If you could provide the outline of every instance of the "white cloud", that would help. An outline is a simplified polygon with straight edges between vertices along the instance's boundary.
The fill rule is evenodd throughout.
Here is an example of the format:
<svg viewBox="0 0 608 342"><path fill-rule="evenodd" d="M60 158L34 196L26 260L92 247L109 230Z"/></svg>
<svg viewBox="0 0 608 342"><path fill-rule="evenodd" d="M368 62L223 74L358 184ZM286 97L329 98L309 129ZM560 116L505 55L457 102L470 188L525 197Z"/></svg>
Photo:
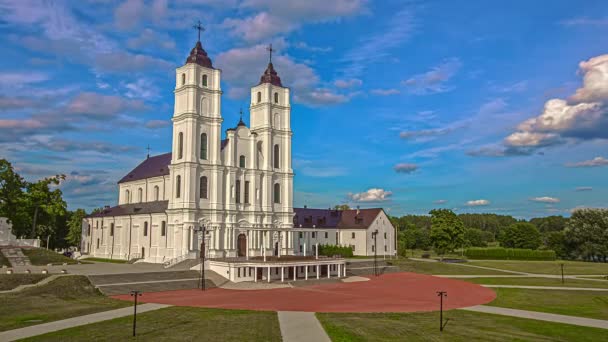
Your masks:
<svg viewBox="0 0 608 342"><path fill-rule="evenodd" d="M410 93L423 95L424 94L432 94L445 92L451 90L451 88L445 84L457 73L457 71L461 68L462 64L458 58L451 58L445 60L440 64L434 67L430 70L424 73L412 76L412 77L402 82L402 85L406 87Z"/></svg>
<svg viewBox="0 0 608 342"><path fill-rule="evenodd" d="M490 204L490 201L483 199L479 199L477 200L471 200L466 202L466 205L469 206L486 206Z"/></svg>
<svg viewBox="0 0 608 342"><path fill-rule="evenodd" d="M154 83L146 79L142 78L138 78L135 82L128 83L123 86L128 90L124 93L126 97L134 99L144 99L148 100L158 97L158 91L155 86L153 86Z"/></svg>
<svg viewBox="0 0 608 342"><path fill-rule="evenodd" d="M300 49L312 52L319 52L323 53L332 51L332 47L325 47L311 46L309 45L305 42L298 42L294 44L294 47Z"/></svg>
<svg viewBox="0 0 608 342"><path fill-rule="evenodd" d="M394 166L394 170L398 173L408 173L406 174L412 173L418 170L418 166L416 164L408 163L399 163Z"/></svg>
<svg viewBox="0 0 608 342"><path fill-rule="evenodd" d="M590 160L580 161L582 162L568 163L565 165L568 167L573 167L577 168L584 167L593 167L608 166L608 159L607 159L603 157L599 156Z"/></svg>
<svg viewBox="0 0 608 342"><path fill-rule="evenodd" d="M432 202L435 204L444 204L448 202L448 201L444 199L439 199L441 200L436 200Z"/></svg>
<svg viewBox="0 0 608 342"><path fill-rule="evenodd" d="M371 188L366 191L359 193L349 193L348 196L350 199L356 202L379 202L389 200L392 195L392 191L385 191L384 189L376 188Z"/></svg>
<svg viewBox="0 0 608 342"><path fill-rule="evenodd" d="M170 50L175 49L176 45L175 41L167 33L157 32L148 28L144 28L141 32L139 36L131 38L127 41L127 46L132 49L144 49L148 48L149 49L158 47L162 49Z"/></svg>
<svg viewBox="0 0 608 342"><path fill-rule="evenodd" d="M400 94L400 91L397 89L393 88L390 88L386 89L372 89L370 92L375 95L384 96L386 96Z"/></svg>
<svg viewBox="0 0 608 342"><path fill-rule="evenodd" d="M530 201L544 203L559 203L561 199L553 197L544 196L542 197L538 197L530 198Z"/></svg>
<svg viewBox="0 0 608 342"><path fill-rule="evenodd" d="M576 191L578 192L591 191L593 190L593 188L589 186L582 186L580 187L576 187L575 190Z"/></svg>
<svg viewBox="0 0 608 342"><path fill-rule="evenodd" d="M166 120L150 120L145 123L145 127L147 128L154 129L166 127L170 125L171 123L170 121Z"/></svg>
<svg viewBox="0 0 608 342"><path fill-rule="evenodd" d="M593 19L595 18L581 17L579 18L575 18L562 21L561 24L565 26L591 26L595 27L608 26L608 17Z"/></svg>
<svg viewBox="0 0 608 342"><path fill-rule="evenodd" d="M266 12L262 12L253 16L241 19L228 18L224 20L221 26L230 30L232 35L239 37L248 42L257 42L274 36L277 34L293 31L298 26L293 22L289 21L287 18L277 17Z"/></svg>
<svg viewBox="0 0 608 342"><path fill-rule="evenodd" d="M362 80L354 78L352 79L339 79L334 82L334 85L338 88L343 88L341 89L347 88L351 88L360 86L363 84Z"/></svg>

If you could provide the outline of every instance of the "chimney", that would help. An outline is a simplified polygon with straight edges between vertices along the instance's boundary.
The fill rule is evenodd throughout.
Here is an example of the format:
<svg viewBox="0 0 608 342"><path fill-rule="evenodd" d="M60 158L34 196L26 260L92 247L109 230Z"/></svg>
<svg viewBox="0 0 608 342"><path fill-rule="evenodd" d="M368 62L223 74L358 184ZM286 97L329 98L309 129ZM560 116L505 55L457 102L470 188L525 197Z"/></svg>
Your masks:
<svg viewBox="0 0 608 342"><path fill-rule="evenodd" d="M307 209L307 205L304 205L304 209Z"/></svg>
<svg viewBox="0 0 608 342"><path fill-rule="evenodd" d="M360 213L360 209L359 205L357 205L356 213L357 217Z"/></svg>

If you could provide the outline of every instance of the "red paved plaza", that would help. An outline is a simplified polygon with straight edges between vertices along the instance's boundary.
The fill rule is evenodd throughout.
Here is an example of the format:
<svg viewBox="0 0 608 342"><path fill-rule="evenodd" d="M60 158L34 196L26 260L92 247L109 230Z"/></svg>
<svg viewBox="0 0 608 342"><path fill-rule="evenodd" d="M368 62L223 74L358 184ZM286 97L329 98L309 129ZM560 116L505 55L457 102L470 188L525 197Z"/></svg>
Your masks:
<svg viewBox="0 0 608 342"><path fill-rule="evenodd" d="M413 273L393 273L375 277L371 276L371 281L348 283L335 283L302 287L259 290L231 290L216 288L203 292L199 289L146 293L141 298L141 302L170 304L180 306L195 306L217 308L281 311L335 312L400 312L431 311L439 309L439 299L435 291L447 291L448 295L444 300L444 308L449 309L465 307L487 303L495 299L496 295L491 289L463 281ZM113 298L132 300L129 295L120 295Z"/></svg>

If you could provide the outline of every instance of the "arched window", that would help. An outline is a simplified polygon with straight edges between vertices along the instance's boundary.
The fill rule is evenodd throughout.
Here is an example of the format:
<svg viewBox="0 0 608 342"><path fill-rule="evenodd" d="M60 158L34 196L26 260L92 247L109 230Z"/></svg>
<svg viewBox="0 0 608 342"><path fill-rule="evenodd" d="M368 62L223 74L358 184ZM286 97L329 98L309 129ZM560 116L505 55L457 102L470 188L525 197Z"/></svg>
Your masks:
<svg viewBox="0 0 608 342"><path fill-rule="evenodd" d="M274 103L277 103L278 105L279 101L279 96L278 92L275 92L274 95Z"/></svg>
<svg viewBox="0 0 608 342"><path fill-rule="evenodd" d="M175 194L176 192L176 198L180 198L181 194L181 176L179 175L177 175L176 180L176 189Z"/></svg>
<svg viewBox="0 0 608 342"><path fill-rule="evenodd" d="M159 188L160 187L156 186L154 188L154 201L159 201Z"/></svg>
<svg viewBox="0 0 608 342"><path fill-rule="evenodd" d="M274 186L274 203L280 203L280 185L279 183L275 183Z"/></svg>
<svg viewBox="0 0 608 342"><path fill-rule="evenodd" d="M185 73L183 73L181 78L182 84L183 85L185 85L186 79L186 77Z"/></svg>
<svg viewBox="0 0 608 342"><path fill-rule="evenodd" d="M125 192L125 203L127 203L128 204L130 200L130 192L131 191L127 190Z"/></svg>
<svg viewBox="0 0 608 342"><path fill-rule="evenodd" d="M208 81L208 79L207 75L203 75L202 78L202 86L206 87L208 84L207 79Z"/></svg>
<svg viewBox="0 0 608 342"><path fill-rule="evenodd" d="M143 192L142 188L138 188L138 202L140 202L141 203L143 199Z"/></svg>
<svg viewBox="0 0 608 342"><path fill-rule="evenodd" d="M279 145L277 144L274 145L273 158L274 164L274 168L279 168L280 166L280 162L279 151L280 153Z"/></svg>
<svg viewBox="0 0 608 342"><path fill-rule="evenodd" d="M261 101L261 92L258 92L257 95L257 103L260 103Z"/></svg>
<svg viewBox="0 0 608 342"><path fill-rule="evenodd" d="M240 203L240 184L241 186L240 180L236 180L235 193L236 203Z"/></svg>
<svg viewBox="0 0 608 342"><path fill-rule="evenodd" d="M244 155L241 155L239 158L239 167L244 168L246 167L246 160Z"/></svg>
<svg viewBox="0 0 608 342"><path fill-rule="evenodd" d="M202 133L200 137L200 157L202 160L206 160L207 158L207 135L206 133Z"/></svg>
<svg viewBox="0 0 608 342"><path fill-rule="evenodd" d="M178 159L181 159L183 156L183 134L181 131L178 135Z"/></svg>
<svg viewBox="0 0 608 342"><path fill-rule="evenodd" d="M200 185L199 183L200 191L200 198L208 198L208 187L207 178L206 176L202 176L201 178L200 176Z"/></svg>

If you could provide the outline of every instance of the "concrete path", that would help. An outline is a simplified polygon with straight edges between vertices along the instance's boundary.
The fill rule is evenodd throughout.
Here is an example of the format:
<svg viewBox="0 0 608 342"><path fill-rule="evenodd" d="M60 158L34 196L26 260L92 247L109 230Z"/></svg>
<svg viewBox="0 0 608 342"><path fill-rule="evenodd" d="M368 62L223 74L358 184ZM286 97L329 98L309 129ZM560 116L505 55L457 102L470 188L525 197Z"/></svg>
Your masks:
<svg viewBox="0 0 608 342"><path fill-rule="evenodd" d="M64 276L66 275L52 275L48 277L47 277L36 283L32 284L26 284L20 285L12 289L3 291L0 291L0 294L8 293L12 293L19 292L27 288L39 286L44 285L58 278L59 277Z"/></svg>
<svg viewBox="0 0 608 342"><path fill-rule="evenodd" d="M329 342L331 341L320 323L313 312L278 311L278 316L282 338L283 342L307 342L311 341L320 342Z"/></svg>
<svg viewBox="0 0 608 342"><path fill-rule="evenodd" d="M497 307L482 305L464 308L463 310L502 315L528 319L530 319L560 323L597 328L608 329L608 320L602 320L579 317L538 312Z"/></svg>
<svg viewBox="0 0 608 342"><path fill-rule="evenodd" d="M119 309L102 312L51 322L3 332L0 332L0 341L12 341L70 328L89 324L112 319L132 315L133 313L133 307L127 307ZM138 313L147 312L167 307L170 305L160 304L143 304L138 306Z"/></svg>
<svg viewBox="0 0 608 342"><path fill-rule="evenodd" d="M490 285L480 284L481 286L489 288L509 288L524 289L547 290L555 290L578 291L608 291L608 288L592 288L570 287L548 286L538 286L516 285Z"/></svg>

